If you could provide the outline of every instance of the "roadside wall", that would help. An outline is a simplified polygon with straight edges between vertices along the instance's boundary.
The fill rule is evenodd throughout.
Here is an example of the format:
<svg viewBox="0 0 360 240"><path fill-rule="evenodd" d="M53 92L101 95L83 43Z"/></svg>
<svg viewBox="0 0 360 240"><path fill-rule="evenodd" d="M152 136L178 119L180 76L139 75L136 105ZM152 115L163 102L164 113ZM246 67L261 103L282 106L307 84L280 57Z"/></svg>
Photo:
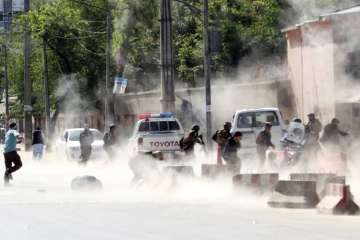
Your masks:
<svg viewBox="0 0 360 240"><path fill-rule="evenodd" d="M293 111L292 95L289 81L268 81L266 82L258 82L251 84L233 84L227 83L217 86L212 86L212 106L214 125L214 130L220 127L226 121L231 121L232 117L236 110L247 108L274 107L280 107L285 118L289 119L294 116ZM150 92L132 93L116 97L115 102L115 117L125 131L124 135L130 135L137 115L146 112L160 112L160 91L152 91ZM203 127L205 123L205 91L203 87L198 88L180 89L175 90L176 96L176 115L180 120L186 129L193 124L198 123Z"/></svg>

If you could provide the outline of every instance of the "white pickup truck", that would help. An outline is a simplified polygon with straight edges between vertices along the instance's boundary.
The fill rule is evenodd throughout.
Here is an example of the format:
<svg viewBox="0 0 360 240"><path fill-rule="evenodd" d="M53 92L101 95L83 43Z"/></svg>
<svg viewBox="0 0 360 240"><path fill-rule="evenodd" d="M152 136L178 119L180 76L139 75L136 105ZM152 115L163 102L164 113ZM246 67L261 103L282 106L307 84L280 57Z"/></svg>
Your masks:
<svg viewBox="0 0 360 240"><path fill-rule="evenodd" d="M180 147L179 142L184 135L184 131L180 123L177 119L173 117L172 113L166 112L167 113L153 114L147 113L139 115L139 119L135 126L133 135L130 140L130 146L135 152L153 152L157 151L166 152L170 152L181 151Z"/></svg>
<svg viewBox="0 0 360 240"><path fill-rule="evenodd" d="M272 123L272 141L274 145L278 148L280 147L280 141L283 136L286 132L287 127L278 108L259 108L255 109L250 109L238 110L234 115L232 123L232 127L231 132L239 131L243 133L242 142L241 140L242 148L242 152L245 158L254 158L256 155L256 138L259 132L263 130L265 122L269 122Z"/></svg>

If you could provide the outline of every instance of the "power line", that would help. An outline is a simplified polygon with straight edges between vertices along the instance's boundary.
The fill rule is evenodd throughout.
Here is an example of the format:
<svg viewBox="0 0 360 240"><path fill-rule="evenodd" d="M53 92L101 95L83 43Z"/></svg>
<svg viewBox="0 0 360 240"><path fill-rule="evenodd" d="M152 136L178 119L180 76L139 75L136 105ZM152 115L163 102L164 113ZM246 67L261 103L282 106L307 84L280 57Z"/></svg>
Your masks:
<svg viewBox="0 0 360 240"><path fill-rule="evenodd" d="M100 53L93 51L89 49L79 41L78 42L78 43L82 48L88 52L93 54L96 55L100 56L104 56L107 54L101 53Z"/></svg>
<svg viewBox="0 0 360 240"><path fill-rule="evenodd" d="M119 13L123 13L124 10L129 10L129 7L125 7L118 10L110 9L108 5L108 8L105 8L90 4L81 0L72 0L73 2L83 5L87 6L91 8L96 8L105 12L109 12L111 11Z"/></svg>
<svg viewBox="0 0 360 240"><path fill-rule="evenodd" d="M87 36L79 37L75 36L73 37L69 37L61 36L53 34L49 34L49 38L56 39L54 38L59 39L75 40L88 39L95 38L92 36Z"/></svg>
<svg viewBox="0 0 360 240"><path fill-rule="evenodd" d="M106 23L106 21L104 20L91 20L81 19L80 21L91 23Z"/></svg>
<svg viewBox="0 0 360 240"><path fill-rule="evenodd" d="M96 35L96 34L103 35L101 34L106 34L106 31L92 31L84 29L76 28L70 28L67 30L72 31L84 32L86 33ZM35 29L35 32L41 32L45 30L46 32L46 29L42 29L39 28Z"/></svg>
<svg viewBox="0 0 360 240"><path fill-rule="evenodd" d="M89 31L81 29L75 28L74 29L78 31L83 32L94 34L106 34L106 31Z"/></svg>
<svg viewBox="0 0 360 240"><path fill-rule="evenodd" d="M104 9L106 8L99 7L95 5L90 4L86 2L79 0L73 0L74 2L79 4L87 6L92 8L96 8L104 11L109 11L109 9Z"/></svg>

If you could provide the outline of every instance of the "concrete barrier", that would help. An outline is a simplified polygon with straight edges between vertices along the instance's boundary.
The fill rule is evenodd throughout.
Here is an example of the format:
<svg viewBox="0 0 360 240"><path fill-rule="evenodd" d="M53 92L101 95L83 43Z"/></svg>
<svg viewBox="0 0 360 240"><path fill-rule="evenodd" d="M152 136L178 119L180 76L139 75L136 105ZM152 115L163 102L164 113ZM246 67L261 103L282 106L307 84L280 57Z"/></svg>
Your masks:
<svg viewBox="0 0 360 240"><path fill-rule="evenodd" d="M350 186L348 185L336 183L331 183L326 185L326 195L317 206L318 213L331 214L349 214L351 215L359 213L359 206L353 201L353 197L350 191Z"/></svg>
<svg viewBox="0 0 360 240"><path fill-rule="evenodd" d="M301 181L322 181L327 180L330 178L335 178L336 176L336 174L330 173L293 173L291 174L290 175L290 180Z"/></svg>
<svg viewBox="0 0 360 240"><path fill-rule="evenodd" d="M164 168L165 172L168 173L179 175L183 176L194 177L194 171L192 166L168 166Z"/></svg>
<svg viewBox="0 0 360 240"><path fill-rule="evenodd" d="M215 179L221 177L227 177L231 175L231 174L228 169L228 166L224 165L212 164L202 164L201 167L201 176L206 178Z"/></svg>
<svg viewBox="0 0 360 240"><path fill-rule="evenodd" d="M239 174L234 176L233 179L233 186L235 191L237 191L241 190L245 188L259 192L273 191L275 188L279 179L279 174L274 173L270 173L268 174Z"/></svg>
<svg viewBox="0 0 360 240"><path fill-rule="evenodd" d="M319 202L319 198L316 191L316 181L279 181L276 186L268 202L268 206L279 208L315 208Z"/></svg>
<svg viewBox="0 0 360 240"><path fill-rule="evenodd" d="M319 197L321 199L325 196L325 192L326 186L329 183L341 183L345 184L345 177L336 176L336 174L328 173L292 173L294 174L290 174L290 180L301 181L315 181L316 183L316 190Z"/></svg>
<svg viewBox="0 0 360 240"><path fill-rule="evenodd" d="M86 175L84 176L75 177L72 181L71 184L71 189L74 191L96 191L101 190L103 186L102 185L101 181L96 178L97 177L91 176Z"/></svg>

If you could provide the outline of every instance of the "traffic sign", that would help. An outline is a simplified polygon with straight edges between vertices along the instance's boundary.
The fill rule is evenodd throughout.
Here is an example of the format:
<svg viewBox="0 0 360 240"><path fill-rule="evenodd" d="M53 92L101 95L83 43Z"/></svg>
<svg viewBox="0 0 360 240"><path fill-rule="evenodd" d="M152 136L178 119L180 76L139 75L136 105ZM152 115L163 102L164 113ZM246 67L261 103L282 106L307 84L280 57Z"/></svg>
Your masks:
<svg viewBox="0 0 360 240"><path fill-rule="evenodd" d="M27 112L31 112L33 109L31 105L24 105L24 111Z"/></svg>
<svg viewBox="0 0 360 240"><path fill-rule="evenodd" d="M115 77L113 92L113 94L124 94L127 86L128 80L122 77Z"/></svg>

